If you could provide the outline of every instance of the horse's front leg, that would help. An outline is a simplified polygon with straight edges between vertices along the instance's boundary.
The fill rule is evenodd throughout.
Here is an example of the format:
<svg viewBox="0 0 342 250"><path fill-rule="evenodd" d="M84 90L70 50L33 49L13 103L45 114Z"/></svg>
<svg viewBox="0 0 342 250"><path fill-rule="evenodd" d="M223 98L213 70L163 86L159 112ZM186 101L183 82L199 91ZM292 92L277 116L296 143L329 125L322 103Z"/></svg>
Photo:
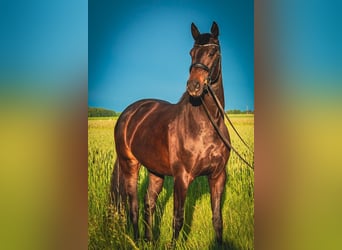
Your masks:
<svg viewBox="0 0 342 250"><path fill-rule="evenodd" d="M183 225L184 219L184 206L186 195L190 182L188 176L178 176L180 177L175 177L174 186L174 208L173 229L173 236L172 240L173 242L178 239L179 233Z"/></svg>
<svg viewBox="0 0 342 250"><path fill-rule="evenodd" d="M211 200L212 216L212 220L216 235L216 240L217 238L218 243L222 244L222 231L223 225L222 221L221 202L226 180L226 173L224 168L223 170L219 176L215 176L215 178L208 177L209 184L210 188Z"/></svg>
<svg viewBox="0 0 342 250"><path fill-rule="evenodd" d="M164 178L163 176L158 176L150 172L149 173L149 181L148 188L147 192L145 196L145 208L144 212L145 216L145 238L148 242L152 240L152 220L156 205L156 201L160 192L161 192L163 186Z"/></svg>

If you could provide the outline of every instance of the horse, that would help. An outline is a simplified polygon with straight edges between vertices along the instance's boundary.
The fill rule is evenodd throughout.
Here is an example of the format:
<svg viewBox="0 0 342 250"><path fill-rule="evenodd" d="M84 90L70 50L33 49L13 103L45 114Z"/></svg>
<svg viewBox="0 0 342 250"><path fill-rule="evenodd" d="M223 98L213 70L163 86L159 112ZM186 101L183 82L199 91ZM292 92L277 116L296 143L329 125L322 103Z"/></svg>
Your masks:
<svg viewBox="0 0 342 250"><path fill-rule="evenodd" d="M132 104L125 109L118 119L114 129L114 133L117 157L112 174L110 192L113 204L119 205L124 203L128 203L130 219L133 225L134 239L139 239L138 220L138 199L137 184L139 170L142 164L148 171L149 182L144 200L145 240L152 241L152 220L158 196L162 189L165 176L174 176L174 209L172 242L177 240L184 221L184 205L188 188L194 178L205 175L208 179L211 199L212 221L217 241L222 244L222 232L223 228L221 206L221 202L226 180L226 167L230 154L230 148L226 147L216 130L218 128L223 136L230 142L230 137L222 115L213 98L209 95L207 86L209 85L218 98L219 102L224 105L224 95L222 79L220 46L218 38L219 32L217 22L212 22L211 33L205 33L201 34L195 24L191 23L191 31L194 42L193 47L190 52L191 58L190 75L187 82L185 91L178 103L174 104L161 100L151 99L140 100ZM210 114L216 125L216 129L208 118Z"/></svg>

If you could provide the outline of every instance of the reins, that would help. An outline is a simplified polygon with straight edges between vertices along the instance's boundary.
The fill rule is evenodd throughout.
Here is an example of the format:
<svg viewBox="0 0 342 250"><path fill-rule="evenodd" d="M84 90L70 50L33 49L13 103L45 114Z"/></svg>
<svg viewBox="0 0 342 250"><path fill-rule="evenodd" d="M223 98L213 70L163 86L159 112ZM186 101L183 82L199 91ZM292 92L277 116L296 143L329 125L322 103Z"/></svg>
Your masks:
<svg viewBox="0 0 342 250"><path fill-rule="evenodd" d="M201 95L201 100L203 104L204 109L210 121L219 135L221 139L228 148L232 149L243 162L249 167L254 170L254 166L253 166L247 162L235 148L229 142L224 136L219 128L212 117L207 106L204 101Z"/></svg>
<svg viewBox="0 0 342 250"><path fill-rule="evenodd" d="M211 87L211 84L216 82L218 79L220 74L217 74L216 78L212 80L212 75L215 69L220 62L220 54L214 62L210 68L204 64L196 62L190 65L190 72L193 67L202 69L208 72L208 76L205 80L204 84L204 88L208 91L214 100L223 118L226 118L233 129L243 143L253 155L254 159L254 153L252 149L248 145L238 132L226 113L225 112L222 105L214 92ZM201 96L201 100L203 104L204 109L210 121L226 146L234 151L241 160L254 171L254 166L247 162L235 148L231 144L224 136L215 122L213 118L210 113L208 108L204 101L203 97ZM207 44L203 45L193 45L197 47L214 46L220 46L216 44Z"/></svg>
<svg viewBox="0 0 342 250"><path fill-rule="evenodd" d="M247 143L246 143L238 132L233 124L226 113L225 113L223 108L221 104L216 95L209 84L206 85L206 86L216 103L222 115L227 119L229 123L232 127L235 132L243 143L248 149L253 155L254 153L252 149L251 149Z"/></svg>

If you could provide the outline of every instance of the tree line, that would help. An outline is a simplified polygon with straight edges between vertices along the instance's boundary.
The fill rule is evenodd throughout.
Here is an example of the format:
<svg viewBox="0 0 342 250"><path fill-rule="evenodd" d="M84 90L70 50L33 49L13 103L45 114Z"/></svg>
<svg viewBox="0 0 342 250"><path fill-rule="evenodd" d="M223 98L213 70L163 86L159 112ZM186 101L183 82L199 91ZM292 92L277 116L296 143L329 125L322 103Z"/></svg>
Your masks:
<svg viewBox="0 0 342 250"><path fill-rule="evenodd" d="M113 117L118 115L115 111L102 108L90 107L88 107L88 117Z"/></svg>
<svg viewBox="0 0 342 250"><path fill-rule="evenodd" d="M248 110L242 111L238 109L232 109L234 110L229 110L225 112L228 114L254 114L254 111L252 110Z"/></svg>

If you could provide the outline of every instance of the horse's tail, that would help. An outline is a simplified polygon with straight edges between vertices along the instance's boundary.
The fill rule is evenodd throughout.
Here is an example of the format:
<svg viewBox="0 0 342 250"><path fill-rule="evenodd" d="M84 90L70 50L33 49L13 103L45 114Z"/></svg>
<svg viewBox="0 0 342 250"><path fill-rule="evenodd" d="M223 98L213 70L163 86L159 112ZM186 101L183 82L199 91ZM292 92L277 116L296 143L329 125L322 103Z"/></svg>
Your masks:
<svg viewBox="0 0 342 250"><path fill-rule="evenodd" d="M122 201L124 197L124 194L123 189L124 185L122 176L118 159L117 158L114 164L114 167L111 178L110 195L112 205L117 209L120 210L121 204L122 206Z"/></svg>

